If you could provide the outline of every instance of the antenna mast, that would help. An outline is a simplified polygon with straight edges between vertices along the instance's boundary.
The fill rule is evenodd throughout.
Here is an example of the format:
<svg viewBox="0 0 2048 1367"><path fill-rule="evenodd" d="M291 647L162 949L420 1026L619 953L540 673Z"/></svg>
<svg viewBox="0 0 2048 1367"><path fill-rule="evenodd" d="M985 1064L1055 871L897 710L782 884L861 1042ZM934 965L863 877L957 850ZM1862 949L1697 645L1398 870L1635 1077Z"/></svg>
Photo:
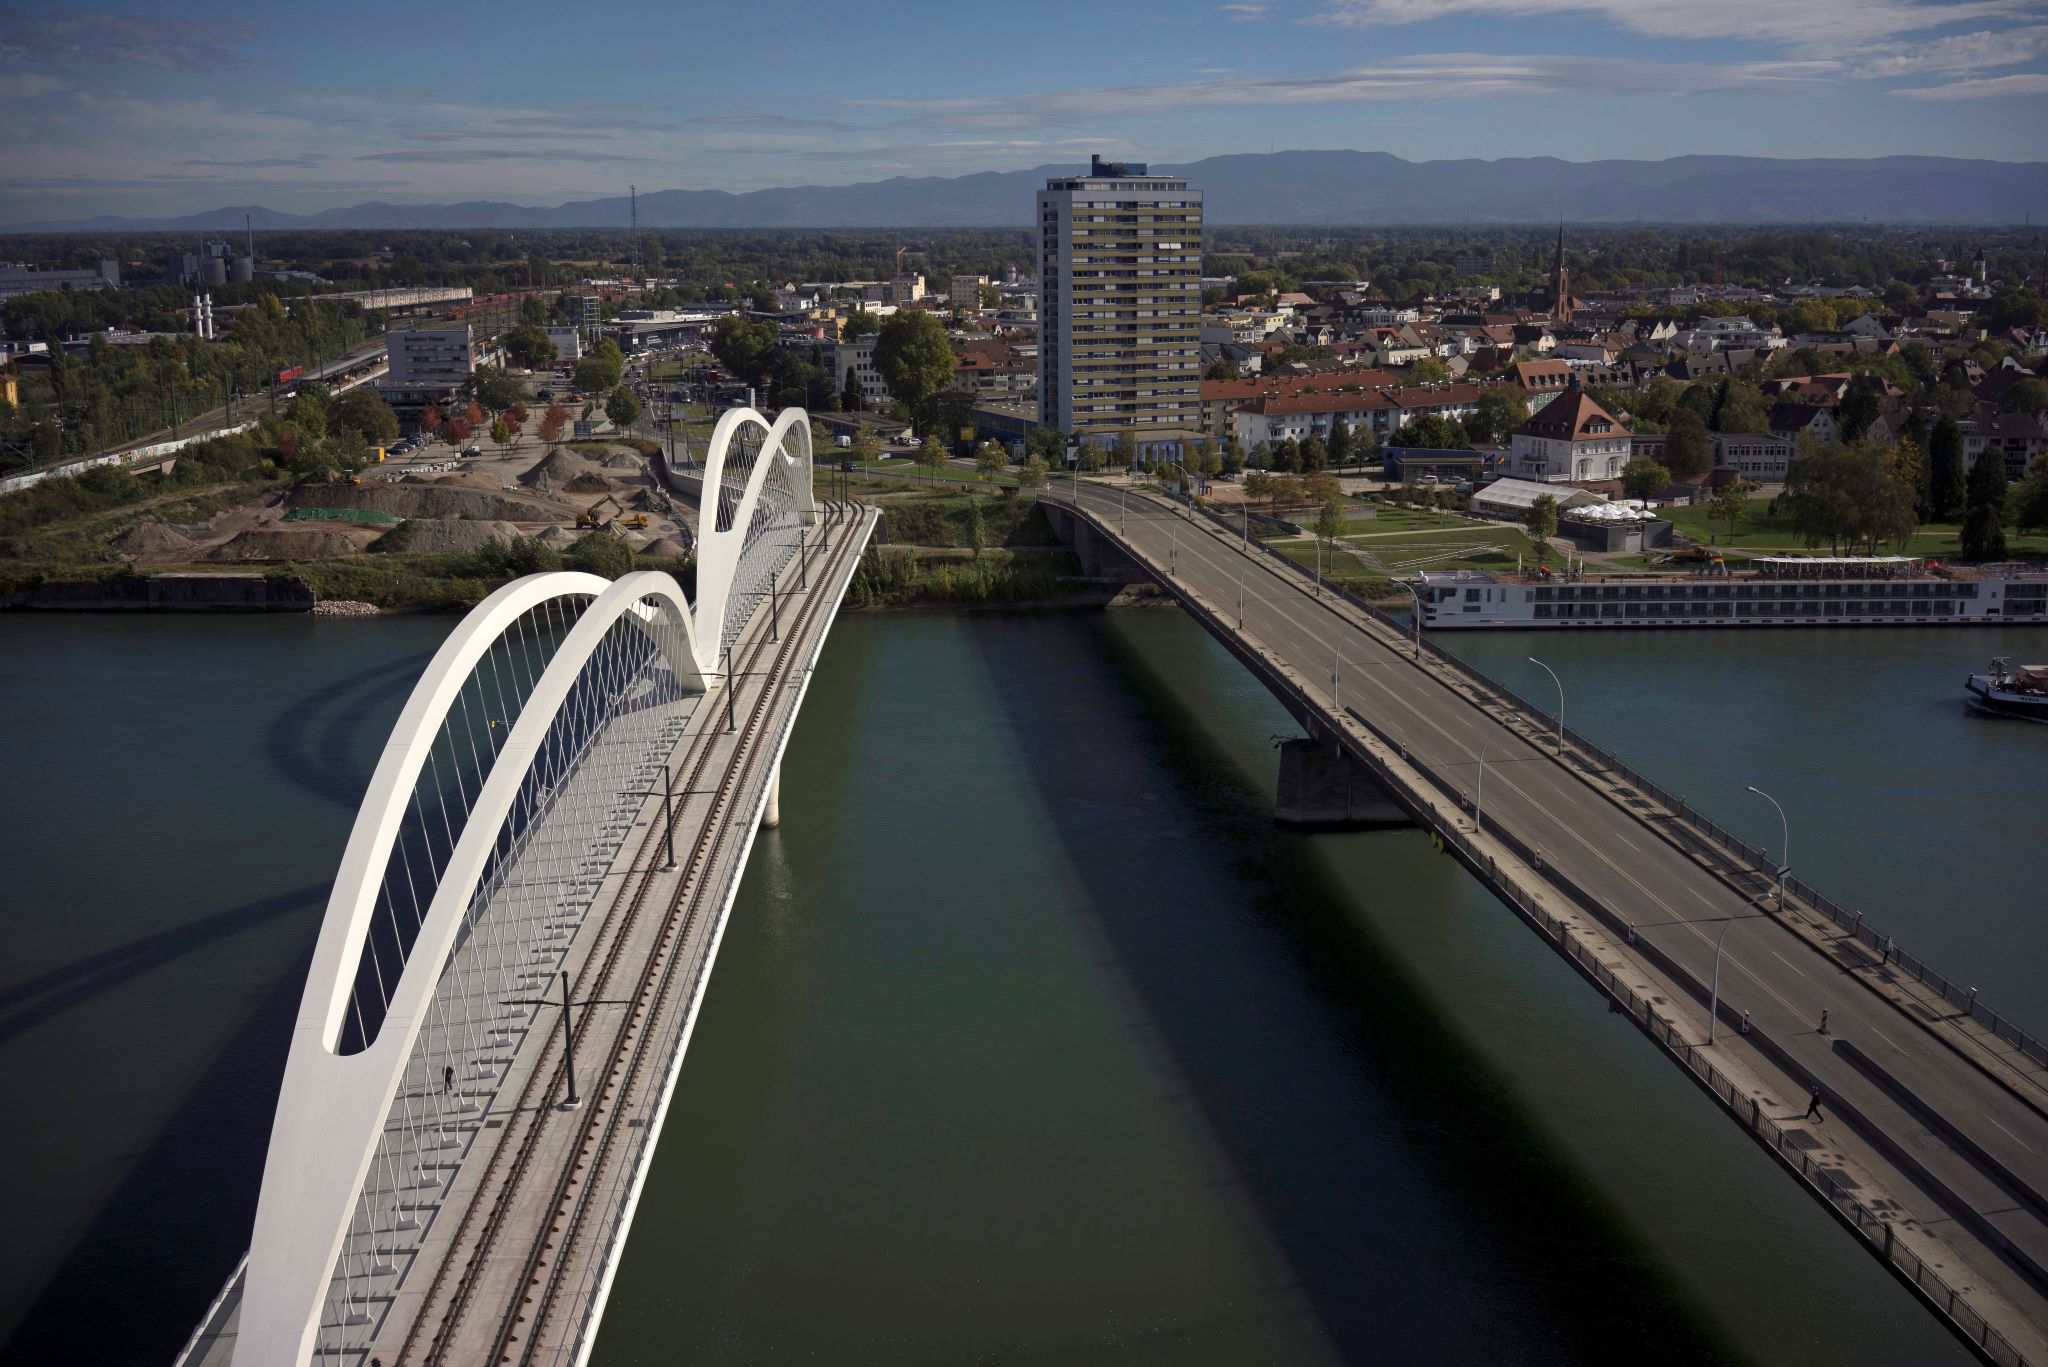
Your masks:
<svg viewBox="0 0 2048 1367"><path fill-rule="evenodd" d="M643 279L641 265L641 246L637 213L637 185L629 185L631 234L632 238L631 260L633 266L634 286L639 287Z"/></svg>

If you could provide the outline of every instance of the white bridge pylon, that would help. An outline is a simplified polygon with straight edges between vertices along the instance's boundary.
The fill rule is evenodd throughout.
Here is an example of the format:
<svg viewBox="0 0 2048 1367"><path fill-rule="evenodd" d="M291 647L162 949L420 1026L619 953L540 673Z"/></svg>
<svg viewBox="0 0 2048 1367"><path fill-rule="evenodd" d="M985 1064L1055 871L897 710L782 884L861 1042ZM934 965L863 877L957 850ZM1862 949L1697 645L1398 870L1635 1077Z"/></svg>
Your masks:
<svg viewBox="0 0 2048 1367"><path fill-rule="evenodd" d="M815 519L808 414L788 408L772 422L748 408L725 413L715 427L705 468L694 606L667 573L633 572L614 582L571 571L532 575L499 588L464 618L425 669L379 758L335 878L291 1038L240 1298L233 1362L238 1367L301 1367L320 1350L343 1349L376 1330L382 1303L408 1271L375 1245L394 1241L364 1210L388 1195L389 1219L416 1252L436 1217L423 1143L469 1154L476 1145L443 1115L406 1128L423 1071L443 1092L456 1033L486 1029L450 1013L502 995L509 975L570 944L559 922L531 949L500 906L567 837L600 846L599 822L615 823L621 778L668 759L688 704L722 676L721 657ZM501 717L479 718L474 709L525 660ZM408 1183L379 1175L413 1159L429 1199L403 1199ZM580 894L582 875L551 874L554 905ZM383 1001L372 1033L361 996L366 978ZM457 966L459 952L485 963Z"/></svg>

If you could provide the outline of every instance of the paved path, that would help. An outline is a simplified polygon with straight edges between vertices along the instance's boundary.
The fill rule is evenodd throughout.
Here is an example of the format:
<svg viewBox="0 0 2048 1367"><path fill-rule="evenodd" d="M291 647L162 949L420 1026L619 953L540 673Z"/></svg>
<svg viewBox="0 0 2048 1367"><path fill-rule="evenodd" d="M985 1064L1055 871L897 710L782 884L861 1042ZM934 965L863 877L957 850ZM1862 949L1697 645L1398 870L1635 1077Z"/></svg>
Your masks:
<svg viewBox="0 0 2048 1367"><path fill-rule="evenodd" d="M1192 522L1160 501L1130 496L1122 520L1127 544L1158 571L1173 563L1175 588L1199 596L1230 626L1243 600L1243 638L1278 662L1327 718L1357 709L1421 771L1434 771L1476 797L1480 748L1488 746L1483 799L1486 824L1539 851L1544 871L1577 886L1592 930L1648 981L1665 983L1705 1033L1704 986L1713 976L1716 940L1726 931L1719 976L1723 1022L1752 1013L1752 1036L1722 1024L1716 1066L1759 1080L1758 1107L1840 1158L1843 1170L1865 1184L1864 1201L1895 1212L1901 1235L1939 1242L1946 1277L2034 1363L2048 1357L2048 1092L1954 1033L1954 1023L1876 980L1876 965L1856 966L1673 843L1603 775L1559 762L1540 722L1488 708L1448 666L1417 663L1398 634L1348 605L1312 597L1301 579L1205 519ZM1082 501L1112 533L1119 525L1118 495L1082 488ZM1823 1089L1822 1122L1803 1124L1809 1078ZM1071 500L1071 481L1051 492Z"/></svg>

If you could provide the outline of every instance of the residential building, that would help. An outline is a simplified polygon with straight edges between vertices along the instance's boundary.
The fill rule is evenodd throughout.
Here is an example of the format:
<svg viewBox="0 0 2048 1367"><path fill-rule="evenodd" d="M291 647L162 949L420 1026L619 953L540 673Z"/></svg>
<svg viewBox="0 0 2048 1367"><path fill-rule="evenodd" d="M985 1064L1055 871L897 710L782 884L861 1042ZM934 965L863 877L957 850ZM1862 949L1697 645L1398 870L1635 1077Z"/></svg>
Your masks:
<svg viewBox="0 0 2048 1367"><path fill-rule="evenodd" d="M978 311L981 306L981 290L990 283L986 275L956 274L950 278L947 293L949 305L956 311Z"/></svg>
<svg viewBox="0 0 2048 1367"><path fill-rule="evenodd" d="M1104 162L1095 156L1086 176L1053 178L1037 196L1040 336L1038 382L1041 424L1076 433L1192 429L1199 415L1202 194L1183 178L1151 175L1143 165Z"/></svg>
<svg viewBox="0 0 2048 1367"><path fill-rule="evenodd" d="M920 301L925 297L926 288L924 275L911 273L897 276L890 286L890 300L900 307Z"/></svg>
<svg viewBox="0 0 2048 1367"><path fill-rule="evenodd" d="M581 333L577 328L549 326L545 330L550 340L554 344L556 360L576 361L582 357Z"/></svg>
<svg viewBox="0 0 2048 1367"><path fill-rule="evenodd" d="M1722 433L1711 433L1715 468L1732 470L1746 480L1756 483L1781 483L1786 479L1790 464L1796 453L1796 443L1790 438L1774 434Z"/></svg>
<svg viewBox="0 0 2048 1367"><path fill-rule="evenodd" d="M1461 419L1476 408L1481 389L1478 384L1453 382L1395 388L1306 390L1291 394L1267 394L1241 404L1235 412L1231 435L1247 451L1261 442L1271 445L1315 436L1326 440L1339 417L1351 432L1370 432L1384 445L1408 420L1427 415Z"/></svg>
<svg viewBox="0 0 2048 1367"><path fill-rule="evenodd" d="M874 366L874 351L878 336L874 333L867 333L855 339L838 343L834 350L833 371L836 387L843 392L848 371L852 371L859 385L864 402L871 411L887 407L891 397L886 382Z"/></svg>
<svg viewBox="0 0 2048 1367"><path fill-rule="evenodd" d="M2048 452L2048 418L2019 412L2001 412L1984 405L1973 415L1958 421L1962 436L1966 468L1974 468L1979 458L1989 451L2003 459L2008 480L2022 479L2033 462Z"/></svg>
<svg viewBox="0 0 2048 1367"><path fill-rule="evenodd" d="M1618 478L1631 457L1631 434L1582 389L1574 387L1549 403L1514 432L1511 441L1511 469L1518 478L1542 482L1588 481Z"/></svg>
<svg viewBox="0 0 2048 1367"><path fill-rule="evenodd" d="M1841 433L1831 410L1823 406L1802 402L1782 402L1771 406L1767 427L1773 435L1792 440L1807 436L1820 443L1831 444L1840 441Z"/></svg>

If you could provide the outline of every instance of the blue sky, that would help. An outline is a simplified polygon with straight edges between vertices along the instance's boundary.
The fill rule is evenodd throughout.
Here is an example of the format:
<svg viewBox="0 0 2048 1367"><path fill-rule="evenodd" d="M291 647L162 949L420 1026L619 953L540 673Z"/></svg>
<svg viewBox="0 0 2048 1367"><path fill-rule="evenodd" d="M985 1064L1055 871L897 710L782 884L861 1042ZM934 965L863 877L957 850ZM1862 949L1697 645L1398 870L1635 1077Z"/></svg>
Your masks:
<svg viewBox="0 0 2048 1367"><path fill-rule="evenodd" d="M1363 148L1415 159L1551 155L1573 160L1707 153L1807 156L1938 154L2029 161L2048 153L2048 0L1254 0L829 3L391 4L320 6L177 0L109 11L59 3L0 9L0 107L12 134L0 161L0 223L100 213L165 215L246 202L299 212L368 199L545 203L622 192L624 187L744 189L1081 163L1091 150L1168 162L1275 148Z"/></svg>

